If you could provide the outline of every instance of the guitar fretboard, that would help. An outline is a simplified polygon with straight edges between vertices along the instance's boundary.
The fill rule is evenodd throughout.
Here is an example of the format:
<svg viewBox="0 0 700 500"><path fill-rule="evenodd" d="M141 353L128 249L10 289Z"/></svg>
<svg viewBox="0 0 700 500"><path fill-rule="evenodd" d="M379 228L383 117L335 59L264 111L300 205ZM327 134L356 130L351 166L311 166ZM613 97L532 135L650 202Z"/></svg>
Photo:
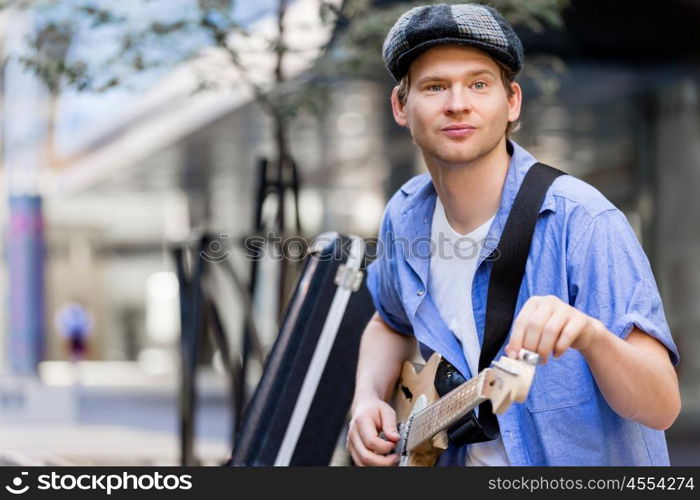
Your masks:
<svg viewBox="0 0 700 500"><path fill-rule="evenodd" d="M482 388L488 369L485 369L477 376L453 390L439 400L414 415L409 431L406 447L408 451L412 451L421 444L439 432L448 428L460 418L487 399L482 392Z"/></svg>

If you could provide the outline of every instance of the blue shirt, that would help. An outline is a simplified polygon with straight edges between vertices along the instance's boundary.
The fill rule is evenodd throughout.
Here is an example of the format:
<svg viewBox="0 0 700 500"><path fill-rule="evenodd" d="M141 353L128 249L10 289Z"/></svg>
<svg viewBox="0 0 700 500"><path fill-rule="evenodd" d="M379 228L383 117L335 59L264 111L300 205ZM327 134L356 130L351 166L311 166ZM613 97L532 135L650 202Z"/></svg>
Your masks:
<svg viewBox="0 0 700 500"><path fill-rule="evenodd" d="M545 196L536 225L515 312L514 318L530 296L553 295L600 321L615 335L625 338L635 326L665 344L674 365L679 361L678 352L671 336L650 264L624 214L591 185L565 174L556 179ZM538 367L525 404L514 404L498 419L505 448L512 465L669 465L664 433L618 415L605 401L582 355L570 348L565 354ZM468 378L472 377L458 340L445 324L428 292L431 245L431 222L437 196L430 175L425 173L408 180L389 200L381 223L376 260L367 268L367 284L378 313L389 326L401 333L416 336L424 360L434 351L440 353ZM511 158L498 210L478 259L472 287L473 311L480 344L483 340L488 284L492 262L488 257L496 247L517 192L527 171L536 161L532 155L510 140L508 146ZM467 447L451 447L440 457L439 465L464 464Z"/></svg>

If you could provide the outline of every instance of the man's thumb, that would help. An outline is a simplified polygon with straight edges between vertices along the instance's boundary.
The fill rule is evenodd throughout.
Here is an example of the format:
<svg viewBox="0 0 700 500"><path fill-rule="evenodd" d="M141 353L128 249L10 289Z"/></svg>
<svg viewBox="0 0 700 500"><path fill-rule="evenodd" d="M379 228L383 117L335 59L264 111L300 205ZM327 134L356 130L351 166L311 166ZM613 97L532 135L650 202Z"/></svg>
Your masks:
<svg viewBox="0 0 700 500"><path fill-rule="evenodd" d="M397 427L395 411L387 405L380 407L380 413L382 421L382 429L388 440L397 441L399 438Z"/></svg>

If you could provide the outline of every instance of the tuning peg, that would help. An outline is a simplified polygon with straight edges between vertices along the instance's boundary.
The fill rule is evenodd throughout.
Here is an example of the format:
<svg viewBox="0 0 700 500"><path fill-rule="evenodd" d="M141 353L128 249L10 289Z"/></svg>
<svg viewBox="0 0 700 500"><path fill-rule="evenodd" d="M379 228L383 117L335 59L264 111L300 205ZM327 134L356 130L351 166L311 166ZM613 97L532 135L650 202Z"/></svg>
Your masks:
<svg viewBox="0 0 700 500"><path fill-rule="evenodd" d="M517 360L518 359L527 363L533 366L537 365L539 361L539 356L537 353L524 349L520 349Z"/></svg>

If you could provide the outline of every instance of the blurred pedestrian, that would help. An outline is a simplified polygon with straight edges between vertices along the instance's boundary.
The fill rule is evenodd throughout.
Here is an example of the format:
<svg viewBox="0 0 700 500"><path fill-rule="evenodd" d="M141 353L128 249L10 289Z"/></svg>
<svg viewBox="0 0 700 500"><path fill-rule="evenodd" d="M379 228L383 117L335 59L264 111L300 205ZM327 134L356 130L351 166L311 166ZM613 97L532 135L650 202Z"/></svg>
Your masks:
<svg viewBox="0 0 700 500"><path fill-rule="evenodd" d="M83 360L87 351L87 341L93 327L93 322L89 314L81 304L74 301L72 301L62 306L57 312L56 317L56 324L60 335L66 342L67 348L71 361L75 362Z"/></svg>

